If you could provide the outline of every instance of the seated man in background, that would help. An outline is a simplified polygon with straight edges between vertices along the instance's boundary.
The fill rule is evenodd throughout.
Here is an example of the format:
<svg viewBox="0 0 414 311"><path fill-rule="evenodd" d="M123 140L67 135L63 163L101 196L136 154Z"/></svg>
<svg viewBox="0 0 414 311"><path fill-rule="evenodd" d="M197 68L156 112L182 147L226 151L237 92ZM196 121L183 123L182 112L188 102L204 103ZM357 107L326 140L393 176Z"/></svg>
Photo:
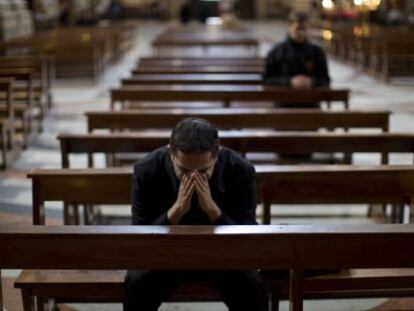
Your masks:
<svg viewBox="0 0 414 311"><path fill-rule="evenodd" d="M304 13L296 11L290 14L288 18L288 32L287 39L283 42L276 45L269 53L267 57L263 79L266 85L289 87L297 89L309 89L313 87L329 86L330 82L327 65L326 56L321 48L308 42L308 37L307 33L308 25L308 16ZM275 103L276 107L299 108L319 107L319 102L312 105L306 104L293 104Z"/></svg>
<svg viewBox="0 0 414 311"><path fill-rule="evenodd" d="M132 225L256 225L256 184L254 167L230 149L219 146L218 130L206 120L189 118L179 122L173 130L169 145L155 150L135 165L132 186ZM150 271L134 270L127 273L125 280L125 288L124 311L149 311L158 310L159 306L166 300L182 281L191 280L205 280L217 289L223 301L231 311L252 310L263 311L267 310L267 296L257 271Z"/></svg>

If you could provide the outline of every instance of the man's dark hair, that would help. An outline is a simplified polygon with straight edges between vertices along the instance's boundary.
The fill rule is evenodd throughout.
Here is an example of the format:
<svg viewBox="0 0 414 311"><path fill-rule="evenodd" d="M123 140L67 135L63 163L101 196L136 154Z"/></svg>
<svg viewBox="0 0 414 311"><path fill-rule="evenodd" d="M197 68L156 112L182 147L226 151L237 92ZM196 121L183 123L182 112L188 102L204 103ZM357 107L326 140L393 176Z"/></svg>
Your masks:
<svg viewBox="0 0 414 311"><path fill-rule="evenodd" d="M293 23L297 23L301 24L306 23L309 19L308 15L305 12L301 11L293 11L289 14L288 18L288 22L289 24Z"/></svg>
<svg viewBox="0 0 414 311"><path fill-rule="evenodd" d="M209 122L205 120L196 118L187 118L180 121L175 127L172 132L170 140L170 150L172 154L175 154L178 150L186 154L199 153L212 152L215 156L219 149L219 145L218 130Z"/></svg>

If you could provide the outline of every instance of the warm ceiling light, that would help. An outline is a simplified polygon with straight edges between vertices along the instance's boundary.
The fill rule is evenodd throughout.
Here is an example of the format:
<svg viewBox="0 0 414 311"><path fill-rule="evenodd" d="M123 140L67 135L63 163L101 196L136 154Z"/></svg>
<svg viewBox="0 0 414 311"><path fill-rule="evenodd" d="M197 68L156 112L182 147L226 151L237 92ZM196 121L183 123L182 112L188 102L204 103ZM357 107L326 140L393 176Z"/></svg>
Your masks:
<svg viewBox="0 0 414 311"><path fill-rule="evenodd" d="M323 0L322 3L322 7L325 9L332 9L334 8L334 4L332 0Z"/></svg>

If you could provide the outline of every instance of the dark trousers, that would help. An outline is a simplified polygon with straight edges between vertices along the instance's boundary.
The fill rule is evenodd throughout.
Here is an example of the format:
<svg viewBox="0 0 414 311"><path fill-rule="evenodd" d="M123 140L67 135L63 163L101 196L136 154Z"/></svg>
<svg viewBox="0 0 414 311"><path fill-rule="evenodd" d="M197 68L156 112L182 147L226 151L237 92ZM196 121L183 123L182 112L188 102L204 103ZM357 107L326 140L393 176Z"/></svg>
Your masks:
<svg viewBox="0 0 414 311"><path fill-rule="evenodd" d="M217 289L223 301L230 311L246 311L250 310L261 311L268 311L268 297L262 283L262 279L257 271L208 271L204 272L182 271L150 271L134 270L127 272L125 279L125 295L123 307L123 311L157 311L162 302L166 301L181 282L190 281L206 281Z"/></svg>

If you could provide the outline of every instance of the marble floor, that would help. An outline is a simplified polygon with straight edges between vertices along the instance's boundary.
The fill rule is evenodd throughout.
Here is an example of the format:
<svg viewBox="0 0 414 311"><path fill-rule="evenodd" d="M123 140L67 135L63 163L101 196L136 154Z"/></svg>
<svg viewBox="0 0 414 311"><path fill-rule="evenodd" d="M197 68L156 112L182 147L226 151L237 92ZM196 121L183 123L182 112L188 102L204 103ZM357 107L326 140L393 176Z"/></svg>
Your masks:
<svg viewBox="0 0 414 311"><path fill-rule="evenodd" d="M127 77L139 57L151 54L150 41L166 26L158 22L147 21L139 23L135 46L120 62L110 67L96 85L89 80L58 81L53 89L54 107L45 122L44 131L12 166L10 170L0 173L0 224L13 223L31 224L31 185L25 174L32 168L60 168L60 155L56 135L63 132L80 133L86 132L85 112L91 110L109 110L109 89L120 85L120 78ZM356 109L376 110L380 109L392 111L391 132L414 132L414 79L393 80L389 85L380 82L344 62L329 57L329 66L333 88L350 88L352 91L350 107ZM324 222L361 223L373 221L365 217L367 209L363 206L355 206L345 209L341 206L332 206L330 214L326 214L325 209L313 209L311 218L304 218L301 214L302 209L299 205L293 210L280 206L273 220L274 223L320 223ZM325 311L400 310L414 310L414 303L402 303L398 300L389 300L385 306L378 308L387 299L370 299L366 300L346 300L330 302L322 301L306 302L305 310ZM284 38L287 25L281 22L256 22L249 25L261 41L260 54L264 55L274 43ZM225 309L223 304L164 304L160 310L180 311L189 310L205 310L220 311ZM84 305L70 305L68 310L91 311L121 310L121 305ZM49 204L47 208L48 221L52 224L61 224L61 204ZM6 301L7 310L12 311L22 310L17 293L15 291ZM356 155L356 163L365 164L379 163L379 156ZM406 155L391 156L392 163L412 164L412 156ZM87 162L83 156L72 158L74 166L82 167ZM17 276L20 271L5 271L2 276L8 280ZM108 207L106 212L113 213L119 210ZM127 206L121 215L128 215L129 211ZM287 304L283 303L281 310L288 310ZM11 292L9 281L5 291Z"/></svg>

